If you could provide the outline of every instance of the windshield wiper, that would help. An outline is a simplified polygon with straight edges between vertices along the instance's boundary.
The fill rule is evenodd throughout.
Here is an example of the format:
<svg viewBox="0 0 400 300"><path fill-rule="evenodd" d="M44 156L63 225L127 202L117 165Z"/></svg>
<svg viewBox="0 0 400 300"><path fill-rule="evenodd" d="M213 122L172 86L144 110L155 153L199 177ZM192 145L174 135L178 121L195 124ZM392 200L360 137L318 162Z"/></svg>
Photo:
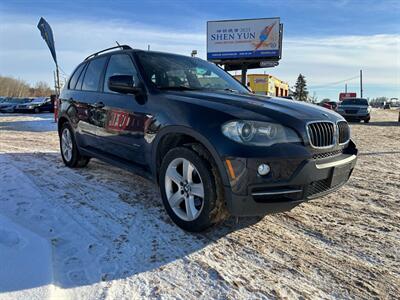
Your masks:
<svg viewBox="0 0 400 300"><path fill-rule="evenodd" d="M222 89L214 89L216 90L227 91L233 93L246 94L245 92L230 88L226 88Z"/></svg>
<svg viewBox="0 0 400 300"><path fill-rule="evenodd" d="M190 91L196 90L200 90L200 88L193 88L181 85L179 86L162 86L158 87L159 89L164 90L181 90L179 91L188 90L192 90Z"/></svg>

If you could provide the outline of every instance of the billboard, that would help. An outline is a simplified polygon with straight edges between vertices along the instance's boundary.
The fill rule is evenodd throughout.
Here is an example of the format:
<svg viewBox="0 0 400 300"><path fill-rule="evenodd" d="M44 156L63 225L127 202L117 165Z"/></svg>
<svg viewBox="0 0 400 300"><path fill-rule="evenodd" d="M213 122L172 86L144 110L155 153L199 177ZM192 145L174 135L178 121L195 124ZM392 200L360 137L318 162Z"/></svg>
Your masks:
<svg viewBox="0 0 400 300"><path fill-rule="evenodd" d="M265 18L261 19L230 20L226 21L211 21L207 22L207 59L211 61L257 59L279 59L281 52L281 29L280 18Z"/></svg>
<svg viewBox="0 0 400 300"><path fill-rule="evenodd" d="M346 98L353 98L357 97L357 94L354 92L344 92L346 93L341 92L339 95L339 101L341 101Z"/></svg>

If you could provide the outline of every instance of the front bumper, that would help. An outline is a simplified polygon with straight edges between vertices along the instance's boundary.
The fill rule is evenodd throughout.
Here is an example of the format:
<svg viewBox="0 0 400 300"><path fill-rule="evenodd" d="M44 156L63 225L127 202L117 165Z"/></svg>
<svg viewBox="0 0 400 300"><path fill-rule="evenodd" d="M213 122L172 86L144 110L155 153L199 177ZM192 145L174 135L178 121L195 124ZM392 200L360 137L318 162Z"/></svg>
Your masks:
<svg viewBox="0 0 400 300"><path fill-rule="evenodd" d="M5 113L11 113L15 111L15 108L0 108L0 112Z"/></svg>
<svg viewBox="0 0 400 300"><path fill-rule="evenodd" d="M370 119L370 113L358 113L352 114L343 112L339 112L340 115L346 119L361 120L365 120Z"/></svg>
<svg viewBox="0 0 400 300"><path fill-rule="evenodd" d="M34 112L34 108L15 108L14 112L15 110L15 112L28 113Z"/></svg>
<svg viewBox="0 0 400 300"><path fill-rule="evenodd" d="M347 147L342 153L332 157L322 158L312 158L304 160L289 160L271 161L271 159L242 159L240 164L245 164L245 167L241 169L237 167L238 163L236 163L236 169L238 175L233 181L231 178L231 185L225 187L225 195L228 209L231 214L235 216L258 216L290 210L301 203L305 201L326 195L338 189L347 182L355 166L357 158L357 150L351 141L352 147ZM268 163L271 167L271 174L265 177L257 174L257 166L261 163ZM280 166L280 170L273 175L273 171Z"/></svg>

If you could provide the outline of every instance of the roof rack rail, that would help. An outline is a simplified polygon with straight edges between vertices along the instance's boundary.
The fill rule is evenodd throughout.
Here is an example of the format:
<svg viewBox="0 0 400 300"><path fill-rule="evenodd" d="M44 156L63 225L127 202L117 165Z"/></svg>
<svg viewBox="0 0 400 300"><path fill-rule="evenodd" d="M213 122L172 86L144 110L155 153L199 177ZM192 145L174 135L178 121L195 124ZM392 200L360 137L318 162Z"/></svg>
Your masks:
<svg viewBox="0 0 400 300"><path fill-rule="evenodd" d="M119 49L124 50L131 50L132 48L130 46L126 45L119 45L117 46L111 47L97 52L88 56L89 57L86 57L84 61L88 60L88 59L96 56L101 53L111 50L119 48Z"/></svg>

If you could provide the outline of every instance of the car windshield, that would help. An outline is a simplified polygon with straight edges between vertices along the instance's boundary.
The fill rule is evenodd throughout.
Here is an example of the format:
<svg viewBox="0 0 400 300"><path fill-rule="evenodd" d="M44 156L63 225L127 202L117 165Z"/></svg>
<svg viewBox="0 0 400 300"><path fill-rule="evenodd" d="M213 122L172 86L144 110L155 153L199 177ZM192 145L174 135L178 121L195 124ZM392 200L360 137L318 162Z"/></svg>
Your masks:
<svg viewBox="0 0 400 300"><path fill-rule="evenodd" d="M143 68L147 81L152 83L156 87L160 89L181 90L224 90L245 93L250 92L236 80L220 68L213 64L200 59L177 55L161 53L147 52L138 52L139 62Z"/></svg>
<svg viewBox="0 0 400 300"><path fill-rule="evenodd" d="M341 105L367 105L368 107L368 101L366 99L358 98L352 98L350 99L344 99L341 103Z"/></svg>

